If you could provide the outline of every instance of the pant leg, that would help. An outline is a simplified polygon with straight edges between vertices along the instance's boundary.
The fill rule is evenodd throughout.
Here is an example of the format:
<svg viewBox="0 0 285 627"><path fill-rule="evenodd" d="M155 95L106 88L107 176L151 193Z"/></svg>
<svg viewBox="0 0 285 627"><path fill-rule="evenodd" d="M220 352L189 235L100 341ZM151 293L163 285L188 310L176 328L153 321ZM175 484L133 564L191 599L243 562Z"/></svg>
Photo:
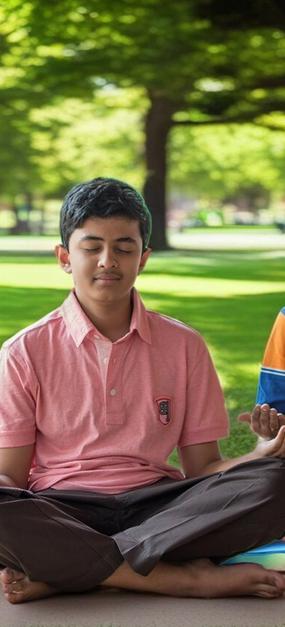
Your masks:
<svg viewBox="0 0 285 627"><path fill-rule="evenodd" d="M135 571L143 575L148 574L160 559L171 561L188 561L199 557L218 558L227 557L281 537L285 531L285 500L284 495L285 461L280 459L267 458L235 466L227 471L194 481L188 480L183 481L184 489L181 493L181 482L178 482L178 496L173 495L173 485L170 485L170 500L148 518L146 508L144 521L113 536L123 557ZM157 503L159 500L158 485L156 491ZM164 499L167 486L164 486ZM153 506L149 500L150 511Z"/></svg>
<svg viewBox="0 0 285 627"><path fill-rule="evenodd" d="M110 575L122 563L123 559L115 542L111 537L98 532L80 520L64 511L64 505L57 503L52 503L50 499L41 498L28 491L10 488L0 488L0 563L24 571L33 581L43 581L62 591L81 591L93 588Z"/></svg>

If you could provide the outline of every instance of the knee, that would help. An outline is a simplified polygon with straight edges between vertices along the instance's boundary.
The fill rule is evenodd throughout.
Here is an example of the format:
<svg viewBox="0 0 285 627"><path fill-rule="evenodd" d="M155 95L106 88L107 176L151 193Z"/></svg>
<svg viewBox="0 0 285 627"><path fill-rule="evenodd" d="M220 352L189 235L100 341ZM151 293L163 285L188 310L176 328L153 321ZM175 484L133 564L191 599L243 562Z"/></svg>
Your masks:
<svg viewBox="0 0 285 627"><path fill-rule="evenodd" d="M259 499L265 503L271 503L272 508L276 507L281 515L282 512L285 517L285 500L284 496L285 474L285 459L269 457L261 460L256 469L257 473L256 489L259 494Z"/></svg>

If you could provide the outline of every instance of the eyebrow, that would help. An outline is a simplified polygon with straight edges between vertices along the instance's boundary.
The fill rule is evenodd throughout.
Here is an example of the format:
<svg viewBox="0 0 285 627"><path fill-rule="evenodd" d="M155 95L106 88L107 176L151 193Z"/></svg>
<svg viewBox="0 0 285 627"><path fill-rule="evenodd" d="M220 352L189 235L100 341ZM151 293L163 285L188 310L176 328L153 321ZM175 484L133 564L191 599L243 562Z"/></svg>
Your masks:
<svg viewBox="0 0 285 627"><path fill-rule="evenodd" d="M105 241L104 238L98 236L88 235L84 235L80 240L81 242L88 241ZM136 240L133 238L129 236L125 236L127 237L121 237L114 240L117 243L128 243L132 244L136 243Z"/></svg>

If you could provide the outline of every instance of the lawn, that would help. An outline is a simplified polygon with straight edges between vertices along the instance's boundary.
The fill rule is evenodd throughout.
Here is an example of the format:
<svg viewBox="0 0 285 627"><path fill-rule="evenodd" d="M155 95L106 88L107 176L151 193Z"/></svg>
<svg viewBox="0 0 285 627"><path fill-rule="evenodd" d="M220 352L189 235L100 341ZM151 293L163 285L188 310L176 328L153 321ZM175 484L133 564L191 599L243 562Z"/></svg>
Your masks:
<svg viewBox="0 0 285 627"><path fill-rule="evenodd" d="M253 406L259 365L267 336L277 312L284 304L284 254L280 252L246 253L199 252L185 254L173 253L154 253L147 268L136 281L147 307L177 318L194 327L202 333L208 343L224 388L227 404L231 417L232 429L230 438L222 442L222 452L230 456L246 453L255 441L247 427L235 421L237 414ZM1 312L0 317L0 342L60 304L71 286L71 279L60 270L52 257L28 255L4 256L0 257L1 272L0 287Z"/></svg>

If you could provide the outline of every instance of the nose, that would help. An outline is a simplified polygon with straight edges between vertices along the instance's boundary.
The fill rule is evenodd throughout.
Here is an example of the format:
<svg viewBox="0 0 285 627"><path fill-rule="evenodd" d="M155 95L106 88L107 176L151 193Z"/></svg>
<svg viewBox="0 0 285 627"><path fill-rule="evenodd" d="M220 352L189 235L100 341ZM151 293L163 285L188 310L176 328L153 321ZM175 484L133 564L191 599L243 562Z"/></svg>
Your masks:
<svg viewBox="0 0 285 627"><path fill-rule="evenodd" d="M118 264L117 260L113 251L108 249L103 249L105 250L102 250L98 259L98 267L109 269L114 268L118 266Z"/></svg>

